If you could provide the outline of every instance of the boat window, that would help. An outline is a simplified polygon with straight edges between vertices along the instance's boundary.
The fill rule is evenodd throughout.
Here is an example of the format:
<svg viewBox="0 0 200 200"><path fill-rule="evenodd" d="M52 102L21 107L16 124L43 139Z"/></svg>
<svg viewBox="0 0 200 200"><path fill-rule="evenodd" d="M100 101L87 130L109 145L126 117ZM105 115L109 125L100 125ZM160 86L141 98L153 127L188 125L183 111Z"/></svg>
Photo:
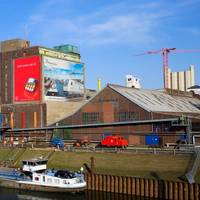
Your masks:
<svg viewBox="0 0 200 200"><path fill-rule="evenodd" d="M36 164L36 165L40 165L47 164L47 161L45 160L41 161L37 161Z"/></svg>
<svg viewBox="0 0 200 200"><path fill-rule="evenodd" d="M52 178L47 178L47 182L49 183L52 183Z"/></svg>
<svg viewBox="0 0 200 200"><path fill-rule="evenodd" d="M45 176L43 176L43 182L45 182Z"/></svg>
<svg viewBox="0 0 200 200"><path fill-rule="evenodd" d="M28 162L27 165L31 166L35 166L35 163L33 162Z"/></svg>
<svg viewBox="0 0 200 200"><path fill-rule="evenodd" d="M61 182L57 179L56 179L53 181L57 184L59 184Z"/></svg>
<svg viewBox="0 0 200 200"><path fill-rule="evenodd" d="M35 177L35 181L39 181L39 177Z"/></svg>

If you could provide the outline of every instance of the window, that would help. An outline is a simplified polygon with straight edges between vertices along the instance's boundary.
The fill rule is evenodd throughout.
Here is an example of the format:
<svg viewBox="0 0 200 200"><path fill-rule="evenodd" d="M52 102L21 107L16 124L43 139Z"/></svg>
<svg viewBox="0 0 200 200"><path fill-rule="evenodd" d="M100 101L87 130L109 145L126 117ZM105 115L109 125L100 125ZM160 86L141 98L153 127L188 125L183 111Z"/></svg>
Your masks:
<svg viewBox="0 0 200 200"><path fill-rule="evenodd" d="M117 120L122 121L130 121L138 119L138 113L136 112L120 112L118 113L118 117L119 119Z"/></svg>
<svg viewBox="0 0 200 200"><path fill-rule="evenodd" d="M97 112L92 112L94 113L82 113L82 122L86 124L89 123L94 123L99 122L100 116L101 115Z"/></svg>
<svg viewBox="0 0 200 200"><path fill-rule="evenodd" d="M35 181L39 181L39 177L35 177Z"/></svg>
<svg viewBox="0 0 200 200"><path fill-rule="evenodd" d="M47 178L47 183L52 183L52 178Z"/></svg>
<svg viewBox="0 0 200 200"><path fill-rule="evenodd" d="M60 182L58 179L54 179L54 183L59 184Z"/></svg>

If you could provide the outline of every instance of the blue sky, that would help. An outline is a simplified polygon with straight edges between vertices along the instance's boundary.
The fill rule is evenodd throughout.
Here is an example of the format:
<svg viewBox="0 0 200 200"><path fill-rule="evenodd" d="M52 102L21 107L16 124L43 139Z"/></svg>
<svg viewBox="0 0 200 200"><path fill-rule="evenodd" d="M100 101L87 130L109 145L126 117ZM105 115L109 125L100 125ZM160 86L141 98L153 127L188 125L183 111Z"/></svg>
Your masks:
<svg viewBox="0 0 200 200"><path fill-rule="evenodd" d="M140 78L143 88L159 88L163 87L162 67L162 59L160 54L140 56L133 55L151 50L156 50L167 47L175 47L178 49L200 49L200 0L158 0L154 1L148 0L78 0L17 0L11 1L5 0L1 0L0 22L1 22L0 40L4 40L14 38L21 38L30 40L32 45L38 45L50 47L62 44L72 44L78 46L82 56L82 60L86 65L86 88L97 89L97 79L101 78L103 86L109 83L124 85L125 74L133 74ZM169 62L170 68L174 71L187 69L190 64L195 64L196 83L200 85L200 52L198 53L171 53L169 56Z"/></svg>

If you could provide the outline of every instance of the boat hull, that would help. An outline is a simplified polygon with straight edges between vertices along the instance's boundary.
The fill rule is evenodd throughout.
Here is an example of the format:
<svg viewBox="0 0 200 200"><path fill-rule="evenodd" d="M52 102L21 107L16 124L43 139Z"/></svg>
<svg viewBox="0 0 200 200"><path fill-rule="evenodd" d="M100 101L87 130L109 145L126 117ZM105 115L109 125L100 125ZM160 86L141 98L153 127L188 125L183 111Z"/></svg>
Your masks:
<svg viewBox="0 0 200 200"><path fill-rule="evenodd" d="M62 188L50 186L40 185L35 184L27 183L22 182L8 179L4 179L0 178L0 187L12 188L16 189L29 190L33 191L48 192L80 192L85 190L86 189L86 185L81 187L73 188Z"/></svg>

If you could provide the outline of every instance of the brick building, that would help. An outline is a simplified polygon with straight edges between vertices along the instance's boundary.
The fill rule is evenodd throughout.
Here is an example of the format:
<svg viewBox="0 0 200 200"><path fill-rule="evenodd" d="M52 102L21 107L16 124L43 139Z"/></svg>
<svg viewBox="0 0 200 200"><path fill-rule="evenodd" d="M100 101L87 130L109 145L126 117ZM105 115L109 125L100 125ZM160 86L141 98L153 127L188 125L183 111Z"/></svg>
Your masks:
<svg viewBox="0 0 200 200"><path fill-rule="evenodd" d="M190 93L182 93L174 91L170 90L169 91L163 90L148 90L131 88L115 85L108 84L107 86L94 97L82 106L80 109L70 116L63 119L57 122L57 125L91 124L106 123L130 121L138 121L170 118L186 116L191 120L192 124L191 128L194 130L199 130L200 114L200 98ZM145 134L152 133L162 134L166 136L162 142L173 142L178 139L177 135L186 133L186 126L176 126L171 124L171 122L160 122L158 123L149 123L145 124L112 126L106 127L82 128L70 131L74 138L88 138L92 140L100 140L104 134L110 133L111 134L123 135L129 139L130 144L145 144Z"/></svg>
<svg viewBox="0 0 200 200"><path fill-rule="evenodd" d="M85 76L84 63L81 62L81 58L77 48L71 45L58 46L52 49L39 46L30 46L30 42L22 39L14 39L12 40L2 41L0 44L1 53L0 51L0 94L1 112L6 113L13 113L14 124L14 128L23 128L42 127L52 123L72 113L84 103L85 87Z"/></svg>

